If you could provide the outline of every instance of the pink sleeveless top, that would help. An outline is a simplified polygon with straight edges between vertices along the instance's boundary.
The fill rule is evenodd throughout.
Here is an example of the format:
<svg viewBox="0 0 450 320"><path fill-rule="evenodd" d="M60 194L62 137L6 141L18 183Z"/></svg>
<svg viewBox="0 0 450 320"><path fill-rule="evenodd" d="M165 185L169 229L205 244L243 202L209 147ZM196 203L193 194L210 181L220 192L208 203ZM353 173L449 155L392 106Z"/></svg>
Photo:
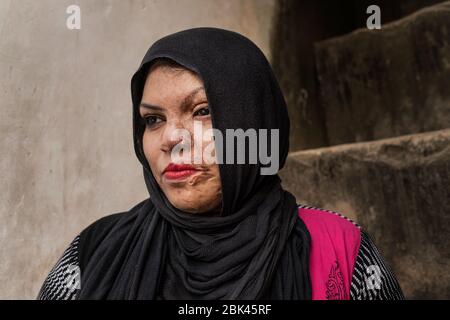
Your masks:
<svg viewBox="0 0 450 320"><path fill-rule="evenodd" d="M311 236L310 257L310 274L312 289L312 300L346 300L350 299L350 287L354 268L361 240L360 226L338 213L322 209L302 206L300 206L298 210L299 217L303 220Z"/></svg>

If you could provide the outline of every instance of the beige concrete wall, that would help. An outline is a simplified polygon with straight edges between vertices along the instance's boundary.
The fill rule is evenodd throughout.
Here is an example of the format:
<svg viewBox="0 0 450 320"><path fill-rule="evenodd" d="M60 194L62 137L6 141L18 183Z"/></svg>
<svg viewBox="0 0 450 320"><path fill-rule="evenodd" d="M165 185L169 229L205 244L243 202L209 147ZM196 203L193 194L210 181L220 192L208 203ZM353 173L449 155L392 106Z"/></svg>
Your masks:
<svg viewBox="0 0 450 320"><path fill-rule="evenodd" d="M192 0L186 1L164 0L95 0L22 0L18 1L0 0L0 151L0 299L34 299L43 280L66 246L85 226L104 215L127 210L148 196L141 173L141 167L134 154L132 140L129 80L150 44L164 35L190 27L203 26L216 26L237 31L251 38L269 55L269 42L272 12L275 0ZM81 7L81 30L67 30L66 25L66 7L75 3Z"/></svg>

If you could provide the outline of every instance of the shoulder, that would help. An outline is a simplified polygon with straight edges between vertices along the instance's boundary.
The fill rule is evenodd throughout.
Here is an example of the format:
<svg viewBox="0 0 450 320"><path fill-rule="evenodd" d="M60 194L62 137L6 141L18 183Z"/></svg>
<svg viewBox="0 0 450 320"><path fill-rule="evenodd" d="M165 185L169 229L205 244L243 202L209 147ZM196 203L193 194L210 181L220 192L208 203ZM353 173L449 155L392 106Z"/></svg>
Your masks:
<svg viewBox="0 0 450 320"><path fill-rule="evenodd" d="M82 270L88 261L91 255L102 241L112 232L114 232L114 227L119 224L126 224L131 225L139 212L139 209L145 205L151 203L148 198L135 205L134 207L127 211L115 213L105 216L95 221L82 230L79 241L79 248L80 266Z"/></svg>
<svg viewBox="0 0 450 320"><path fill-rule="evenodd" d="M299 216L305 223L311 233L322 232L327 232L336 235L343 234L352 235L360 237L361 233L361 227L355 222L341 213L330 210L304 205L298 205L298 212Z"/></svg>
<svg viewBox="0 0 450 320"><path fill-rule="evenodd" d="M340 257L346 256L347 261L354 261L356 257L360 247L362 233L361 228L358 224L341 213L330 210L310 206L298 205L298 214L305 224L310 234L313 251L329 252L334 256L338 254Z"/></svg>
<svg viewBox="0 0 450 320"><path fill-rule="evenodd" d="M82 267L85 262L86 256L86 248L90 248L92 243L102 237L124 213L116 213L100 218L89 225L76 236L66 248L46 278L38 294L37 299L42 300L72 300L76 298L80 289Z"/></svg>
<svg viewBox="0 0 450 320"><path fill-rule="evenodd" d="M300 218L305 224L310 234L311 239L310 250L310 274L312 285L313 300L323 300L346 299L350 299L350 284L354 267L359 250L361 241L361 227L353 221L342 214L334 211L310 206L298 205L298 214Z"/></svg>
<svg viewBox="0 0 450 320"><path fill-rule="evenodd" d="M91 223L81 231L80 236L80 245L84 238L95 235L95 238L101 238L107 234L116 224L120 220L124 218L133 218L132 213L137 213L138 209L145 205L149 201L147 199L135 205L134 207L127 211L110 214L102 217L98 219Z"/></svg>
<svg viewBox="0 0 450 320"><path fill-rule="evenodd" d="M118 222L122 218L126 216L127 212L120 212L105 216L95 221L90 224L80 232L79 237L78 249L79 263L81 270L83 270L99 243L101 243L107 236Z"/></svg>
<svg viewBox="0 0 450 320"><path fill-rule="evenodd" d="M311 236L310 257L310 270L313 292L313 299L351 299L355 300L366 299L404 299L404 295L396 278L390 266L384 259L368 233L355 222L341 213L325 209L302 205L298 205L298 216L303 220Z"/></svg>
<svg viewBox="0 0 450 320"><path fill-rule="evenodd" d="M379 251L372 238L364 229L362 232L361 243L359 252L354 269L351 287L351 299L356 300L404 300L404 295L393 271L390 266Z"/></svg>
<svg viewBox="0 0 450 320"><path fill-rule="evenodd" d="M319 250L322 252L330 252L332 256L338 256L348 255L347 260L350 261L355 259L359 249L362 235L361 228L358 224L341 213L317 207L302 205L298 205L298 214L300 218L305 224L310 234L311 240L311 245L313 252Z"/></svg>
<svg viewBox="0 0 450 320"><path fill-rule="evenodd" d="M96 220L91 223L81 231L80 236L98 232L102 233L111 229L118 220L126 214L126 212L119 212L121 213L116 213L104 216Z"/></svg>
<svg viewBox="0 0 450 320"><path fill-rule="evenodd" d="M80 282L79 256L78 255L79 235L77 235L65 250L50 272L42 285L37 298L39 300L69 300L74 299L78 291Z"/></svg>
<svg viewBox="0 0 450 320"><path fill-rule="evenodd" d="M52 299L60 299L65 300L76 299L81 285L81 280L84 268L90 256L96 247L113 229L119 221L130 222L133 218L132 212L144 205L146 201L142 201L129 211L110 214L96 220L83 229L73 240L65 250L48 275L39 291L37 299L45 300Z"/></svg>

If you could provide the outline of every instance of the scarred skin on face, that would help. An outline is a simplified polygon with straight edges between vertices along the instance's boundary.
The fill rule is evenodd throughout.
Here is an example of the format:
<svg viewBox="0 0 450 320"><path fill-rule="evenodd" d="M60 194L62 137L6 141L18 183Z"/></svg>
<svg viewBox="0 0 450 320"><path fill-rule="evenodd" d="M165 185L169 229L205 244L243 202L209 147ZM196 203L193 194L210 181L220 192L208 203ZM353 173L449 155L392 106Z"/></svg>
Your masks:
<svg viewBox="0 0 450 320"><path fill-rule="evenodd" d="M147 77L140 106L140 116L145 119L146 127L143 136L143 150L152 172L161 189L173 206L183 211L194 214L219 215L222 203L222 195L220 175L218 164L208 164L204 162L200 164L194 164L192 154L182 155L191 159L191 164L195 169L191 175L180 179L174 179L165 175L164 171L170 163L175 163L171 156L171 152L175 145L182 142L182 136L178 133L178 129L184 129L190 132L192 147L197 139L203 139L193 135L194 121L201 122L203 131L212 128L212 123L207 100L202 81L198 75L189 70L182 68L174 68L157 62L151 68ZM202 149L206 148L208 144L202 143Z"/></svg>

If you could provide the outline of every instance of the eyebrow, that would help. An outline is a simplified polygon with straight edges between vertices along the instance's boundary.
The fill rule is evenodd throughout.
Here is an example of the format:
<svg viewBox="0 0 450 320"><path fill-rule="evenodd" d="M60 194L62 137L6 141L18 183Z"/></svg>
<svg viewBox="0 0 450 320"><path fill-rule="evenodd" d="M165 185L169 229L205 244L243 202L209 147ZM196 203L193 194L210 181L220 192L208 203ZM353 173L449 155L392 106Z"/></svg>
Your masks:
<svg viewBox="0 0 450 320"><path fill-rule="evenodd" d="M183 101L181 105L181 108L184 112L192 103L192 101L197 94L201 91L205 91L205 90L203 86L193 89L183 100ZM153 105L148 103L142 102L140 106L145 108L154 110L158 111L162 111L166 109L159 106Z"/></svg>

